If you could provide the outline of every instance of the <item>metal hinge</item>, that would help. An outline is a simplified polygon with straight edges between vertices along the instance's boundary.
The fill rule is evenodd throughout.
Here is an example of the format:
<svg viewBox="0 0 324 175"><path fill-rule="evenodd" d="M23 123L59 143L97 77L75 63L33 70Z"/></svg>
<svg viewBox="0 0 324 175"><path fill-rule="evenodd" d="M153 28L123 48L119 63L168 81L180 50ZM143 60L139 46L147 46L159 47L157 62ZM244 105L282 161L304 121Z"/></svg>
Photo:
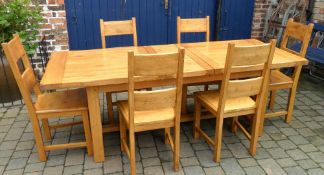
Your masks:
<svg viewBox="0 0 324 175"><path fill-rule="evenodd" d="M169 8L169 0L164 0L164 6L165 10L168 10Z"/></svg>

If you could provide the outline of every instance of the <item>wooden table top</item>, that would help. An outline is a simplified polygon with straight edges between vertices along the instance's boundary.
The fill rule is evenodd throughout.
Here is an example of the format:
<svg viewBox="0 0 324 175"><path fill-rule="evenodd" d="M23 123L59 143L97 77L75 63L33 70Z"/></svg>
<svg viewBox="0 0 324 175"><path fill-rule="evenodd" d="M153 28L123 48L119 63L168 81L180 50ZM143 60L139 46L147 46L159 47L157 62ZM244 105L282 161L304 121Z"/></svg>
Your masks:
<svg viewBox="0 0 324 175"><path fill-rule="evenodd" d="M177 44L171 44L169 45L141 46L142 47L121 47L117 48L101 49L74 51L65 51L52 53L51 58L48 64L44 75L40 83L42 88L47 89L72 88L94 86L99 86L113 84L127 83L127 51L133 50L137 53L150 53L173 52L177 51ZM195 77L212 75L221 73L224 67L227 49L227 44L230 42L235 43L238 45L255 45L262 44L262 42L255 39L249 39L245 40L219 41L210 42L190 43L181 45L186 48L186 53L184 67L184 77ZM280 49L276 49L273 61L273 68L288 67L292 67L298 64L304 65L308 63L306 59L287 52Z"/></svg>

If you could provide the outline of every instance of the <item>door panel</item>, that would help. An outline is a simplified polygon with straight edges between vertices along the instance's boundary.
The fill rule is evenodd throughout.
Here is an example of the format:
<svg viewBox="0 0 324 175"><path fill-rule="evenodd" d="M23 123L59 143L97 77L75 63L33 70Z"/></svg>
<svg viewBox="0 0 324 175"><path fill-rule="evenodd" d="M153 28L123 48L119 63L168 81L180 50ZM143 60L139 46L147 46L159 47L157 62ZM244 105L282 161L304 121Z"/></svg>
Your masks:
<svg viewBox="0 0 324 175"><path fill-rule="evenodd" d="M220 0L65 0L70 49L73 50L101 48L101 44L99 20L101 18L107 21L118 20L128 20L135 15L137 22L137 27L138 41L139 45L148 45L159 44L176 43L176 19L178 15L184 18L194 18L210 16L210 20L211 40L216 40L216 32L221 40L232 39L249 38L251 33L251 29L254 1L250 0L239 1L235 0L222 0L220 16L221 15L220 29L217 33L217 11ZM115 36L113 37L107 37L107 47L112 47L132 45L133 41L131 36ZM192 34L182 34L182 42L196 42L205 40L205 34L199 33ZM168 2L168 9L165 9L165 2Z"/></svg>
<svg viewBox="0 0 324 175"><path fill-rule="evenodd" d="M101 48L100 28L99 21L100 17L106 21L121 20L129 20L132 16L136 17L137 23L137 29L139 45L162 44L168 43L167 30L167 14L164 8L164 0L87 0L65 0L65 5L66 7L70 49L72 50L81 49L88 49ZM132 45L132 37L130 36L118 36L106 37L107 47L112 47Z"/></svg>
<svg viewBox="0 0 324 175"><path fill-rule="evenodd" d="M170 5L169 6L170 9L168 30L169 30L168 38L168 42L171 43L176 43L176 19L178 15L182 18L199 18L203 17L210 16L210 28L211 40L215 40L216 27L217 5L217 0L169 0ZM192 42L205 41L205 34L201 33L188 33L186 34L182 34L182 42Z"/></svg>
<svg viewBox="0 0 324 175"><path fill-rule="evenodd" d="M218 35L219 40L243 39L250 38L251 36L251 32L253 16L254 8L254 0L243 0L245 1L239 0L222 0L221 3L221 9L220 26L219 37Z"/></svg>

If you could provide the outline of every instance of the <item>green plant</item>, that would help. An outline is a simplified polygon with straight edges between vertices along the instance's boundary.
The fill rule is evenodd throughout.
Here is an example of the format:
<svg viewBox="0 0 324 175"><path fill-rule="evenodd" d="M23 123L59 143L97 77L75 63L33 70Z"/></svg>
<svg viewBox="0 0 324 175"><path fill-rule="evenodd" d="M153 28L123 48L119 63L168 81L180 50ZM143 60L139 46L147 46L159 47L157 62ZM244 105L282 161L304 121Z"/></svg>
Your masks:
<svg viewBox="0 0 324 175"><path fill-rule="evenodd" d="M33 54L37 46L36 40L39 32L38 31L40 24L39 24L43 19L40 13L41 10L36 1L28 0L0 0L0 43L7 42L11 39L13 34L17 33L20 37L28 54Z"/></svg>

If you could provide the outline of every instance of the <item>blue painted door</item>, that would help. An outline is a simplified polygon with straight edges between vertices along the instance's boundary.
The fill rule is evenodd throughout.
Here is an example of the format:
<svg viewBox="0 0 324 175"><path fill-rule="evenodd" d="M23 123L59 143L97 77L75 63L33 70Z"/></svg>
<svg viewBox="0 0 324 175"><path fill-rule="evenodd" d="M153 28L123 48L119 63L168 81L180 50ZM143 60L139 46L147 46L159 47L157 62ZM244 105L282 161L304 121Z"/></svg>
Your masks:
<svg viewBox="0 0 324 175"><path fill-rule="evenodd" d="M87 49L100 48L101 46L100 30L99 19L104 19L105 21L122 20L130 20L134 15L137 19L137 28L139 44L141 45L157 43L166 43L167 41L166 29L162 27L167 25L166 13L164 11L161 4L156 2L162 2L159 0L153 0L149 3L147 3L148 0L66 0L65 3L67 15L67 20L70 50L81 49ZM107 47L112 47L130 45L132 44L132 36L114 36L112 37L107 37Z"/></svg>
<svg viewBox="0 0 324 175"><path fill-rule="evenodd" d="M176 17L179 15L184 18L192 18L203 17L207 15L211 16L211 33L212 39L215 39L216 27L217 0L66 0L65 4L67 15L67 20L70 50L101 48L99 23L99 19L102 18L105 20L125 20L136 16L137 23L138 41L140 46L141 45L176 43ZM131 36L116 36L112 37L107 37L107 46L112 47L128 45L131 45L132 41ZM190 41L203 41L203 34L189 34L185 36L183 42ZM166 9L166 1L168 6Z"/></svg>
<svg viewBox="0 0 324 175"><path fill-rule="evenodd" d="M216 33L219 33L218 37L221 39L230 39L243 38L251 33L249 29L251 26L247 27L243 30L237 30L235 26L231 26L231 30L217 32L217 13L218 5L222 4L222 9L227 9L226 18L221 18L221 29L225 29L230 25L238 25L232 21L236 20L239 13L246 13L247 10L241 10L237 13L236 9L228 8L239 3L243 8L246 1L252 2L254 0L240 0L235 4L236 0L223 0L223 3L220 3L221 0L65 0L65 4L67 15L67 21L69 40L69 45L71 50L75 50L101 48L101 42L99 24L99 19L102 18L107 21L118 20L127 20L134 16L137 21L137 29L139 45L168 44L167 43L176 43L176 17L180 16L183 18L194 18L210 16L211 40L216 40ZM115 36L113 37L107 37L107 47L111 47L132 45L132 36ZM182 42L204 41L205 35L200 33L184 34ZM243 21L252 21L252 16L251 19L244 19ZM223 17L224 12L219 11ZM238 32L234 35L230 32ZM249 22L244 23L249 25ZM231 1L231 3L226 2Z"/></svg>
<svg viewBox="0 0 324 175"><path fill-rule="evenodd" d="M210 16L210 28L211 40L215 40L216 38L217 14L217 8L218 0L169 0L169 6L168 35L168 42L171 43L176 43L176 19L178 15L182 18L203 18L207 16ZM187 34L182 34L182 41L180 42L190 42L205 41L205 34L203 33L185 33Z"/></svg>
<svg viewBox="0 0 324 175"><path fill-rule="evenodd" d="M220 26L218 34L218 40L244 39L249 38L251 37L251 33L253 17L254 7L254 1L256 0L221 0L220 4L221 8L220 15Z"/></svg>

